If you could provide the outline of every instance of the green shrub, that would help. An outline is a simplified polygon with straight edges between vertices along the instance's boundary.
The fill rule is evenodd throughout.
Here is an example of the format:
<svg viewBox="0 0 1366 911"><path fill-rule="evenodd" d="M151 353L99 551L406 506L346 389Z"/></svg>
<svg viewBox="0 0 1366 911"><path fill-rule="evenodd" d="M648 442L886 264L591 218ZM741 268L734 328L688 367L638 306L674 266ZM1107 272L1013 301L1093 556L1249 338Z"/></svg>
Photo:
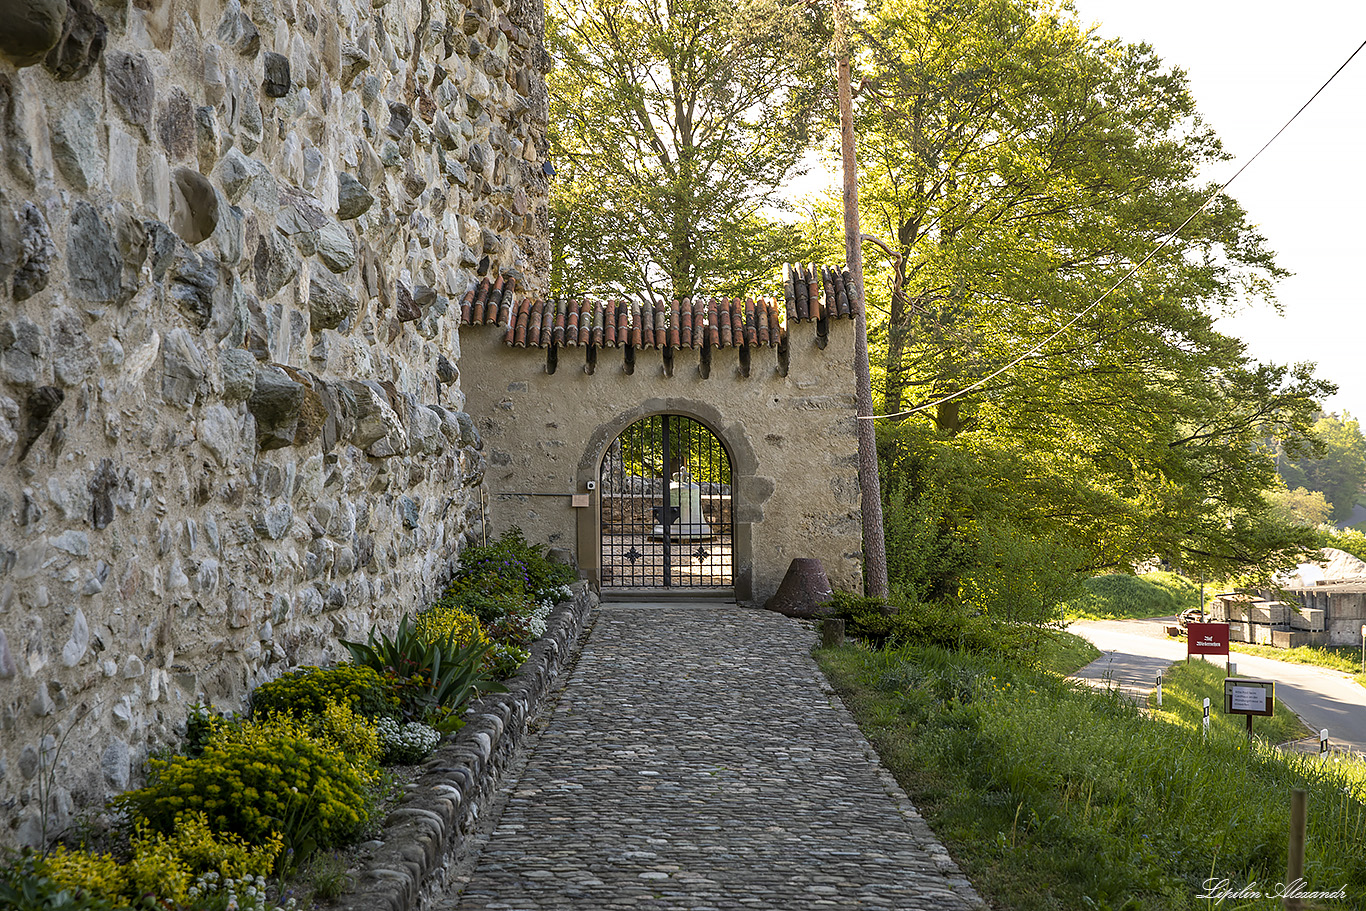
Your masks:
<svg viewBox="0 0 1366 911"><path fill-rule="evenodd" d="M280 712L299 719L321 714L331 704L347 706L357 714L372 718L394 714L398 704L377 669L365 666L344 665L330 668L304 667L257 687L250 698L254 716Z"/></svg>
<svg viewBox="0 0 1366 911"><path fill-rule="evenodd" d="M348 757L357 769L368 774L376 770L383 752L376 724L345 705L329 704L320 715L313 716L305 721L311 734L331 744ZM380 716L379 721L388 720L390 716Z"/></svg>
<svg viewBox="0 0 1366 911"><path fill-rule="evenodd" d="M836 592L832 600L830 616L846 619L846 633L878 647L890 647L903 644L930 645L976 652L1010 655L1032 662L1037 645L1050 633L1041 627L1003 622L953 604L927 604L895 598L884 600ZM884 608L887 604L893 609L890 613Z"/></svg>
<svg viewBox="0 0 1366 911"><path fill-rule="evenodd" d="M141 822L130 841L132 857L122 865L110 854L68 849L62 845L40 863L38 870L54 885L99 907L130 903L151 908L201 907L192 891L196 876L210 875L235 880L250 880L270 874L283 847L282 836L273 833L261 845L251 845L238 836L213 833L203 812L192 812L178 815L169 836L152 830ZM64 904L49 905L39 904L35 907L69 907Z"/></svg>
<svg viewBox="0 0 1366 911"><path fill-rule="evenodd" d="M341 844L358 832L368 817L365 774L331 744L310 734L299 722L278 718L239 726L210 741L199 757L177 756L165 761L152 761L148 785L118 797L114 803L161 834L174 834L177 817L192 811L203 812L214 831L239 835L256 844L265 843L276 833L302 855L313 847Z"/></svg>
<svg viewBox="0 0 1366 911"><path fill-rule="evenodd" d="M414 627L416 634L429 643L444 640L450 640L462 647L477 642L488 642L487 636L479 620L476 616L450 604L439 602L416 616Z"/></svg>
<svg viewBox="0 0 1366 911"><path fill-rule="evenodd" d="M495 542L467 547L460 553L460 568L433 607L458 608L473 614L484 624L494 623L510 613L517 613L534 608L537 602L563 599L565 587L575 580L575 572L571 566L549 560L542 548L529 544L515 527Z"/></svg>
<svg viewBox="0 0 1366 911"><path fill-rule="evenodd" d="M536 599L550 591L572 583L576 577L572 566L552 561L546 556L544 548L528 544L519 528L513 528L491 544L467 547L460 555L461 566L457 574L457 579L468 579L492 575L507 575L520 565L524 589Z"/></svg>
<svg viewBox="0 0 1366 911"><path fill-rule="evenodd" d="M206 705L197 704L191 706L186 721L186 736L182 751L186 756L199 756L218 730L225 726L237 723L233 716L223 714Z"/></svg>
<svg viewBox="0 0 1366 911"><path fill-rule="evenodd" d="M529 650L506 641L496 641L489 651L485 666L489 672L495 679L504 680L509 678L518 672L529 656Z"/></svg>
<svg viewBox="0 0 1366 911"><path fill-rule="evenodd" d="M69 850L63 846L59 846L41 862L41 872L54 884L74 894L82 894L94 899L111 902L121 901L129 889L129 880L125 870L112 855Z"/></svg>
<svg viewBox="0 0 1366 911"><path fill-rule="evenodd" d="M429 610L444 611L461 611L474 615L482 624L495 623L508 613L529 602L531 597L525 583L525 571L519 562L509 560L503 571L474 576L459 576L450 583Z"/></svg>
<svg viewBox="0 0 1366 911"><path fill-rule="evenodd" d="M204 812L192 811L178 815L170 836L146 828L132 839L132 848L135 858L158 855L180 864L191 876L212 872L224 878L241 879L270 875L284 847L282 835L274 832L259 844L251 844L239 836L229 833L216 833L211 828Z"/></svg>
<svg viewBox="0 0 1366 911"><path fill-rule="evenodd" d="M391 689L397 694L405 718L426 723L444 732L459 727L459 714L470 700L484 692L502 692L506 689L491 677L484 666L484 658L490 647L488 642L478 641L462 646L452 639L430 642L423 638L404 616L393 638L372 629L366 644L342 640L356 664L385 674Z"/></svg>

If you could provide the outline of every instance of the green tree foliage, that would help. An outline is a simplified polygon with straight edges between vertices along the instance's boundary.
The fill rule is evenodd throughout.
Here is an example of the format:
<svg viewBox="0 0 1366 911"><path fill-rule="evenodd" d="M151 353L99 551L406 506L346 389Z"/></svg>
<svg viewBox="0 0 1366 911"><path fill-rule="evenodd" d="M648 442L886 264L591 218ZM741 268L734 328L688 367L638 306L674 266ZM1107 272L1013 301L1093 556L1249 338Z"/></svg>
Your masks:
<svg viewBox="0 0 1366 911"><path fill-rule="evenodd" d="M1317 527L1326 524L1329 520L1332 508L1322 492L1308 490L1302 486L1291 490L1282 485L1268 491L1266 497L1271 507L1272 514L1278 519L1284 522L1313 527Z"/></svg>
<svg viewBox="0 0 1366 911"><path fill-rule="evenodd" d="M1243 299L1265 297L1282 272L1237 203L1224 195L1199 212L1212 187L1199 181L1199 169L1227 157L1199 115L1182 71L1165 66L1149 47L1102 39L1079 26L1069 5L1041 0L872 0L861 27L860 188L865 229L884 238L893 255L872 254L868 285L885 412L934 401L981 382L964 395L881 431L890 571L901 593L924 599L957 598L997 613L1047 617L1069 590L1071 574L1126 568L1154 555L1168 556L1188 571L1270 570L1312 543L1310 531L1277 519L1262 494L1275 484L1274 438L1294 452L1311 445L1316 403L1334 387L1314 377L1312 365L1263 365L1248 357L1241 342L1215 331L1213 314ZM834 256L840 248L829 204L815 208L811 234ZM1175 241L1111 291L1166 235L1199 211Z"/></svg>
<svg viewBox="0 0 1366 911"><path fill-rule="evenodd" d="M1357 529L1335 530L1324 530L1320 545L1323 547L1332 548L1350 553L1360 559L1366 560L1366 532Z"/></svg>
<svg viewBox="0 0 1366 911"><path fill-rule="evenodd" d="M1366 488L1366 442L1358 420L1345 411L1342 416L1328 415L1320 418L1313 426L1314 435L1322 445L1322 456L1311 455L1297 459L1282 458L1279 464L1282 476L1288 485L1302 486L1312 491L1321 491L1331 505L1331 519L1337 523L1348 520Z"/></svg>
<svg viewBox="0 0 1366 911"><path fill-rule="evenodd" d="M923 400L956 391L1032 347L1086 307L1200 206L1210 188L1197 182L1198 168L1226 158L1215 135L1201 121L1181 71L1166 68L1149 47L1101 40L1080 27L1068 6L1035 0L881 0L870 5L865 29L866 90L859 109L861 197L866 228L886 238L904 264L893 280L903 293L887 297L885 405L895 411L907 390ZM1223 196L1138 274L1045 351L1052 365L1066 362L1077 383L1124 384L1141 371L1200 356L1236 363L1240 352L1215 332L1200 307L1270 290L1269 281L1283 274L1235 201ZM1036 369L1028 366L988 388L1024 384ZM1127 356L1123 364L1095 357L1107 349ZM951 409L941 416L952 429L959 424Z"/></svg>
<svg viewBox="0 0 1366 911"><path fill-rule="evenodd" d="M790 231L762 215L808 145L808 131L827 79L828 11L824 5L777 0L555 0L548 7L547 43L559 66L549 77L552 158L558 171L552 183L552 285L556 294L614 293L650 301L709 293L741 293L783 260Z"/></svg>

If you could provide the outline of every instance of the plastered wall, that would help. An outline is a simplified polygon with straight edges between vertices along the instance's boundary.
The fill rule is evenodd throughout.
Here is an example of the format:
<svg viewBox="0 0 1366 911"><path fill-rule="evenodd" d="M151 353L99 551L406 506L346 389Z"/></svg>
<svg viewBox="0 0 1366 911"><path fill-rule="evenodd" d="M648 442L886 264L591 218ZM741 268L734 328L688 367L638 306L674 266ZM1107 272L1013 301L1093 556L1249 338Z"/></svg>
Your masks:
<svg viewBox="0 0 1366 911"><path fill-rule="evenodd" d="M818 348L813 322L792 326L787 376L780 375L775 349L753 348L748 376L742 375L738 348L712 350L709 376L702 378L699 350L675 350L672 376L666 374L660 350L636 350L634 373L625 373L625 349L599 348L592 375L585 371L586 348L558 348L554 374L548 373L545 349L508 347L499 327L466 327L461 335L467 407L484 439L493 531L519 526L527 536L572 551L583 573L596 584L599 565L598 490L589 492L608 446L632 422L653 413L678 413L700 420L720 438L733 457L736 595L742 603L762 604L776 591L793 557L819 557L834 588L861 592L861 531L853 377L853 322L831 320L826 348ZM588 506L574 508L571 496L588 493Z"/></svg>

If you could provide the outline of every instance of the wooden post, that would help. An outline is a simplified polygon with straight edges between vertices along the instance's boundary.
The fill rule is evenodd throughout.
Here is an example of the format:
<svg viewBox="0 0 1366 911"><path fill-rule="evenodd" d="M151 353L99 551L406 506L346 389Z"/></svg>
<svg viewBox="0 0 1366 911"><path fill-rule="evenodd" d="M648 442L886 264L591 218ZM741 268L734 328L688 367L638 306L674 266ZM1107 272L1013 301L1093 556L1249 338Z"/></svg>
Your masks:
<svg viewBox="0 0 1366 911"><path fill-rule="evenodd" d="M1290 828L1286 885L1289 890L1302 880L1304 868L1305 842L1307 823L1307 791L1303 789L1293 789L1291 797ZM1287 895L1283 900L1283 907L1287 909L1302 909L1303 905L1301 899Z"/></svg>
<svg viewBox="0 0 1366 911"><path fill-rule="evenodd" d="M850 302L855 317L855 345L856 397L863 538L868 595L886 600L889 591L882 509L873 414L861 248L862 238L858 208L858 188L849 49L845 20L848 12L842 0L836 0L835 49L838 61L838 99L840 115L846 260L851 279Z"/></svg>
<svg viewBox="0 0 1366 911"><path fill-rule="evenodd" d="M838 618L824 618L822 622L822 647L837 647L844 644L845 634L845 620Z"/></svg>

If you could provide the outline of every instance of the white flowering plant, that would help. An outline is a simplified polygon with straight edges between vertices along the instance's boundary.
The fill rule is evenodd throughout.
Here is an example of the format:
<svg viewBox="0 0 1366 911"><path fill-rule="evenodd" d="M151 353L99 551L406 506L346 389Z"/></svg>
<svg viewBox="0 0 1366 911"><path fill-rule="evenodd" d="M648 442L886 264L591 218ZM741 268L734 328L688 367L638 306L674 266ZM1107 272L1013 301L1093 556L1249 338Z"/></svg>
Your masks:
<svg viewBox="0 0 1366 911"><path fill-rule="evenodd" d="M384 753L384 763L413 764L420 762L434 751L440 740L440 733L430 726L417 722L402 723L392 718L385 717L378 720L376 726Z"/></svg>
<svg viewBox="0 0 1366 911"><path fill-rule="evenodd" d="M197 877L187 892L191 907L199 911L294 911L297 905L296 899L290 898L281 906L267 899L266 881L263 876L235 878L221 876L216 872L206 872Z"/></svg>

